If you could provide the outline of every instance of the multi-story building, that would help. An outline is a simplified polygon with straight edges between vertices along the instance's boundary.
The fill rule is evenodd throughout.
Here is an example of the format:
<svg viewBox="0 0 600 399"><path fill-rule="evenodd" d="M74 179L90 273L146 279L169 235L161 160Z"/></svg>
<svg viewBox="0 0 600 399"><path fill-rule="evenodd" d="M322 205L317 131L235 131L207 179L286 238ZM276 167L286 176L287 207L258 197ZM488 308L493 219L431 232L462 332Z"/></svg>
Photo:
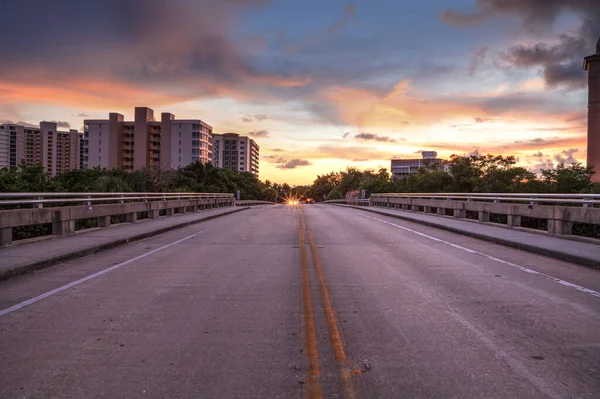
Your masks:
<svg viewBox="0 0 600 399"><path fill-rule="evenodd" d="M82 143L82 134L75 129L68 132L58 131L56 122L41 122L39 128L14 124L6 124L0 125L0 167L16 167L22 164L30 165L41 164L51 176L73 169L80 168L80 151Z"/></svg>
<svg viewBox="0 0 600 399"><path fill-rule="evenodd" d="M445 160L437 158L437 152L433 151L422 151L422 159L391 159L391 171L393 178L401 179L409 175L417 172L421 167L432 168L438 167L441 168L445 168L446 164Z"/></svg>
<svg viewBox="0 0 600 399"><path fill-rule="evenodd" d="M226 133L222 134L213 134L213 145L212 162L213 166L220 168L228 168L243 172L250 172L258 177L259 171L259 145L251 138L234 133Z"/></svg>
<svg viewBox="0 0 600 399"><path fill-rule="evenodd" d="M584 58L584 68L588 73L588 121L587 144L587 165L594 167L595 174L591 177L593 181L600 182L600 38L596 46L596 53Z"/></svg>
<svg viewBox="0 0 600 399"><path fill-rule="evenodd" d="M212 160L212 127L200 119L177 120L172 113L163 112L159 121L155 120L153 110L147 107L135 107L134 121L125 121L123 115L116 113L110 113L108 120L84 120L84 130L85 138L83 162L84 167L121 168L129 170L135 170L147 167L153 167L165 169L183 167L198 160L207 163Z"/></svg>

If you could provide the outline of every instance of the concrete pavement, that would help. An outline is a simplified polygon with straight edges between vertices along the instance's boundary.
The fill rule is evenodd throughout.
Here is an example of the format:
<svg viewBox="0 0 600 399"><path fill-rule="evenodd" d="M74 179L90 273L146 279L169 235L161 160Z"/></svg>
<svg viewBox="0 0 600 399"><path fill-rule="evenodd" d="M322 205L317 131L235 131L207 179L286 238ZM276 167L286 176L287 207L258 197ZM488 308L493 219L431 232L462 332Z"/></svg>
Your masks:
<svg viewBox="0 0 600 399"><path fill-rule="evenodd" d="M518 228L511 228L491 223L483 223L472 220L427 214L419 212L405 211L380 207L364 207L336 204L336 206L349 207L422 224L500 244L579 264L596 268L600 268L600 242L582 237L550 235L542 231L535 232L530 229Z"/></svg>
<svg viewBox="0 0 600 399"><path fill-rule="evenodd" d="M0 282L0 397L257 398L361 398L600 398L600 276L599 271L410 222L342 207L310 205L303 207L303 229L299 227L300 211L282 206L257 208L173 231L37 272ZM302 286L303 270L307 270L308 288ZM308 314L307 297L313 309Z"/></svg>
<svg viewBox="0 0 600 399"><path fill-rule="evenodd" d="M0 258L4 260L0 265L0 280L9 277L49 267L58 263L86 256L91 254L172 230L240 211L248 208L244 207L228 207L163 217L156 219L146 219L133 223L123 223L105 228L91 229L87 231L82 231L73 236L62 236L50 237L17 244L12 246L0 248Z"/></svg>

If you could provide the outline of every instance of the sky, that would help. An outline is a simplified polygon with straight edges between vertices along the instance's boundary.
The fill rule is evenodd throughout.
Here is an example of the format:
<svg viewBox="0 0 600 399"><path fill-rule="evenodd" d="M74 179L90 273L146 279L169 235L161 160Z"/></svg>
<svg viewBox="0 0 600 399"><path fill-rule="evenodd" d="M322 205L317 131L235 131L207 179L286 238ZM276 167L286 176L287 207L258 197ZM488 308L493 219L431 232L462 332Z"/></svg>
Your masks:
<svg viewBox="0 0 600 399"><path fill-rule="evenodd" d="M416 2L384 0L0 0L0 120L36 124L43 120L59 121L62 127L80 129L85 118L107 118L108 112L118 112L132 120L134 106L149 106L157 112L171 112L181 119L199 118L213 126L214 133L235 132L254 137L260 147L260 179L292 184L310 184L317 175L352 167L389 170L391 157L418 158L422 150L435 150L441 158L478 152L516 156L520 164L534 171L564 162L586 162L587 89L582 57L593 54L600 34L600 8L596 0L423 0Z"/></svg>

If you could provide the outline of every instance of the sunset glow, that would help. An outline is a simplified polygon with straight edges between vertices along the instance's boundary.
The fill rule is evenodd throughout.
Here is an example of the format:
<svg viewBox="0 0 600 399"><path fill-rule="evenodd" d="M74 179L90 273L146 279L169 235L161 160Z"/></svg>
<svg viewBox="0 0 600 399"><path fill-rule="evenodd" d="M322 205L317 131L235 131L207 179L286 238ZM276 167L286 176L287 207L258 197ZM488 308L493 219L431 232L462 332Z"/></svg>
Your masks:
<svg viewBox="0 0 600 399"><path fill-rule="evenodd" d="M361 168L389 168L390 157L418 157L421 150L435 150L442 158L474 152L515 155L519 164L535 171L561 162L586 161L586 76L581 63L584 56L592 53L599 35L600 8L589 2L574 2L548 10L541 2L527 0L506 8L499 1L349 2L210 1L109 0L90 5L71 0L37 2L6 0L1 8L0 45L4 59L0 64L0 120L36 124L43 120L66 121L73 129L81 129L84 118L106 117L107 112L120 112L129 120L134 106L147 106L171 112L179 118L201 118L214 127L214 133L235 132L245 135L260 131L260 178L295 184L310 184L316 175L353 166ZM24 14L33 26L54 15L68 22L68 29L56 25L24 32L16 27Z"/></svg>

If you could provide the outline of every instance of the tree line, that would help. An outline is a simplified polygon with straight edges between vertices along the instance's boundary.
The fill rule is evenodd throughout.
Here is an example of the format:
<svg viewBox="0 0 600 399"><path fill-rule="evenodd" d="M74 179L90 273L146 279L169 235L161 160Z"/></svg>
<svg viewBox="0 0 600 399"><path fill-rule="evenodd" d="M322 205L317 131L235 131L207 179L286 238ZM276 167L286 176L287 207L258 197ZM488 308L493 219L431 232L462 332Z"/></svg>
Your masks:
<svg viewBox="0 0 600 399"><path fill-rule="evenodd" d="M272 183L268 180L263 182L249 172L239 172L232 169L216 168L211 165L197 162L183 168L162 170L150 168L130 172L120 169L75 169L50 178L41 165L23 165L18 168L0 168L0 192L198 192L235 193L239 190L241 199L281 202L290 196L309 198L318 201L329 199L343 199L348 191L364 189L367 194L393 192L408 192L538 193L600 193L600 183L592 183L593 168L576 163L569 165L559 164L554 168L544 169L538 174L516 165L516 158L512 156L472 154L468 156L452 156L445 168L438 165L420 168L417 172L402 179L393 179L385 167L375 171L349 167L345 171L333 172L317 176L312 185L291 186L287 184Z"/></svg>
<svg viewBox="0 0 600 399"><path fill-rule="evenodd" d="M215 168L210 164L197 162L183 168L162 170L151 168L147 168L131 172L120 169L103 169L99 168L85 169L75 169L50 177L45 171L42 165L23 165L18 168L8 168L0 169L0 192L158 192L183 192L234 193L240 190L240 199L276 201L285 197L285 193L292 189L286 184L273 184L268 181L263 183L250 172L239 172L232 169Z"/></svg>
<svg viewBox="0 0 600 399"><path fill-rule="evenodd" d="M367 196L374 193L402 193L419 192L424 193L443 192L466 193L561 193L568 194L591 193L600 193L600 183L592 183L593 167L583 167L579 162L568 165L561 163L554 168L543 169L537 174L521 166L516 166L516 158L512 156L472 154L468 156L453 155L446 166L432 165L420 168L417 172L402 179L393 179L387 169L382 168L377 171L365 170L349 167L345 171L333 172L317 176L312 185L302 187L304 196L312 198L317 201L337 199L343 199L348 191L365 189Z"/></svg>

